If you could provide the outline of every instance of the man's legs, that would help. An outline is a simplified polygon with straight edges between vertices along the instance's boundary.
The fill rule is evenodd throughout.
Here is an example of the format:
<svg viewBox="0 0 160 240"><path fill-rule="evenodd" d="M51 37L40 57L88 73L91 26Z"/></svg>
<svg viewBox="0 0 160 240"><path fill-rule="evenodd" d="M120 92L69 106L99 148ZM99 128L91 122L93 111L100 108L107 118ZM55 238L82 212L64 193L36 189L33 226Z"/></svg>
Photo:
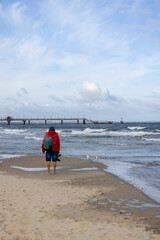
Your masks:
<svg viewBox="0 0 160 240"><path fill-rule="evenodd" d="M52 154L53 160L53 172L55 175L56 171L56 167L57 163L56 165L57 159L57 152L53 152L53 156Z"/></svg>
<svg viewBox="0 0 160 240"><path fill-rule="evenodd" d="M46 154L46 158L48 171L49 172L45 173L49 175L50 173L50 165L51 157L51 153L47 151Z"/></svg>
<svg viewBox="0 0 160 240"><path fill-rule="evenodd" d="M47 163L48 173L45 173L49 175L50 173L50 161L47 161Z"/></svg>
<svg viewBox="0 0 160 240"><path fill-rule="evenodd" d="M55 175L56 169L56 161L53 161L53 172Z"/></svg>

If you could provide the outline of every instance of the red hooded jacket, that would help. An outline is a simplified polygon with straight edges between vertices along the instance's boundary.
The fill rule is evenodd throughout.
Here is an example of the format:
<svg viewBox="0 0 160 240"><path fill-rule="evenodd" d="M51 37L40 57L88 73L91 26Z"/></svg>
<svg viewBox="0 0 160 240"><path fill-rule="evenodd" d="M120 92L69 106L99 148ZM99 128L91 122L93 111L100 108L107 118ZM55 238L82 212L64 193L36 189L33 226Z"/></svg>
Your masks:
<svg viewBox="0 0 160 240"><path fill-rule="evenodd" d="M53 141L53 148L55 152L59 152L60 150L60 140L57 132L53 131L48 131L44 136L43 140L42 141L42 146L41 146L43 154L45 152L43 148L44 142L44 138L47 136L52 137Z"/></svg>

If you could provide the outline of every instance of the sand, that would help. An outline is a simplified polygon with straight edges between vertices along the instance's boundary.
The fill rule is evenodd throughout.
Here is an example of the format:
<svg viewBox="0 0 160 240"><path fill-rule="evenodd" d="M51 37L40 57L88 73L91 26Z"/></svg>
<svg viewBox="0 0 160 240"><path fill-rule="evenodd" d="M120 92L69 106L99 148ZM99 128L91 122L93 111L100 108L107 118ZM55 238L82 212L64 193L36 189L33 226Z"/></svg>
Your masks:
<svg viewBox="0 0 160 240"><path fill-rule="evenodd" d="M77 240L104 239L110 240L114 239L135 239L156 240L160 239L160 206L140 191L131 185L104 171L105 165L98 163L92 163L86 160L68 157L62 157L55 175L52 170L50 175L45 174L46 171L26 171L14 168L10 166L17 166L27 168L35 168L46 167L45 156L30 156L11 159L5 159L0 167L0 183L1 187L0 196L0 240L42 240L71 239Z"/></svg>

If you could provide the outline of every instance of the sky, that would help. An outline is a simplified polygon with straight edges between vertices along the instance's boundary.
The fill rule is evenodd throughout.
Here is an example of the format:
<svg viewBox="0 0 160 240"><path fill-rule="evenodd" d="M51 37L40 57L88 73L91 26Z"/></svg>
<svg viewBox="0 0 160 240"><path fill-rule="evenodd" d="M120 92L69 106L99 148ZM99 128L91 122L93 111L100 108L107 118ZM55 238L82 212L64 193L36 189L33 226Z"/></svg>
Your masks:
<svg viewBox="0 0 160 240"><path fill-rule="evenodd" d="M10 116L15 117L85 117L93 120L120 121L121 117L125 121L160 121L160 0L37 0L0 0L0 117Z"/></svg>

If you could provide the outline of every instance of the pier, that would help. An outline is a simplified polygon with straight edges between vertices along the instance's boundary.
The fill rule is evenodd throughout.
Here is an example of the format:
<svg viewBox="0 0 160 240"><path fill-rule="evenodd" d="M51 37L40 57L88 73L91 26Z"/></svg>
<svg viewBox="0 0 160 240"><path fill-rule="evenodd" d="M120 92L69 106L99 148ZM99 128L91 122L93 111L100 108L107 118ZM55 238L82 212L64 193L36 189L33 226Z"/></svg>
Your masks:
<svg viewBox="0 0 160 240"><path fill-rule="evenodd" d="M5 118L0 118L0 121L3 122L7 121L8 125L10 125L12 121L13 122L21 122L25 125L27 122L30 126L31 122L39 122L43 121L46 125L48 121L54 121L58 122L62 124L65 122L63 121L73 121L77 122L77 124L81 123L86 124L86 121L90 121L88 119L84 118L71 118L73 117L69 118L58 118L60 117L54 118L14 118L9 116Z"/></svg>
<svg viewBox="0 0 160 240"><path fill-rule="evenodd" d="M0 122L6 122L6 120L9 126L11 123L12 122L22 122L24 126L27 122L30 126L31 122L45 122L43 123L47 124L47 122L52 121L52 122L54 121L62 124L66 121L73 122L77 122L77 124L83 123L81 124L86 124L86 122L92 123L95 124L111 124L114 122L112 121L104 121L106 122L98 121L94 121L90 119L90 120L86 118L82 117L84 118L74 118L70 117L70 118L65 117L61 118L62 117L52 118L53 117L49 118L25 118L27 117L19 118L14 118L10 116L9 116L5 118L0 118Z"/></svg>

